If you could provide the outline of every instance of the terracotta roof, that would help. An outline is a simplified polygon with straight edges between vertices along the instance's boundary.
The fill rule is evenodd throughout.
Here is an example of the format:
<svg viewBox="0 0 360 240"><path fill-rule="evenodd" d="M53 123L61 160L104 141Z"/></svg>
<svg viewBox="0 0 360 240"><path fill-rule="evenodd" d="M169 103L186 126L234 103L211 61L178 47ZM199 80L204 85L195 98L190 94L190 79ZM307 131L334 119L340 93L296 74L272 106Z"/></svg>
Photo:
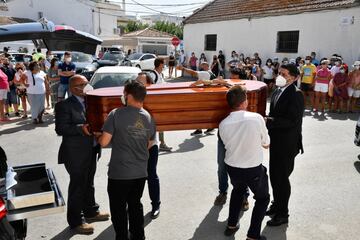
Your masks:
<svg viewBox="0 0 360 240"><path fill-rule="evenodd" d="M149 27L145 29L132 32L122 35L122 37L148 37L165 38L173 38L174 36L168 33L159 31L155 29Z"/></svg>
<svg viewBox="0 0 360 240"><path fill-rule="evenodd" d="M24 18L18 18L12 17L0 16L0 25L13 24L20 23L35 22L35 21L30 19Z"/></svg>
<svg viewBox="0 0 360 240"><path fill-rule="evenodd" d="M318 11L332 9L336 9L347 8L356 6L360 6L360 0L276 0L278 1L270 0L214 0L195 12L183 21L187 24L210 22L225 21L253 17L260 17L281 15L294 14L305 12Z"/></svg>

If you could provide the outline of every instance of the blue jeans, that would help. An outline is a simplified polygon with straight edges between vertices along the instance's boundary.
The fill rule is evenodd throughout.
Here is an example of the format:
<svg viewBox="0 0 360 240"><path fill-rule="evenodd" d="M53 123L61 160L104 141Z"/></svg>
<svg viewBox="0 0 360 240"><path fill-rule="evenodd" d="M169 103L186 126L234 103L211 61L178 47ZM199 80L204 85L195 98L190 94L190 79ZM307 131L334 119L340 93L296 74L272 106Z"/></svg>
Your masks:
<svg viewBox="0 0 360 240"><path fill-rule="evenodd" d="M149 195L150 197L153 210L155 210L159 209L160 205L160 183L159 178L157 174L157 168L158 156L159 150L158 145L153 145L149 150L148 171L148 187Z"/></svg>
<svg viewBox="0 0 360 240"><path fill-rule="evenodd" d="M69 86L68 84L64 84L60 83L58 87L58 95L57 93L58 98L64 99L67 92L68 97L72 96L71 95L70 91L69 90Z"/></svg>
<svg viewBox="0 0 360 240"><path fill-rule="evenodd" d="M228 185L228 175L225 162L224 163L225 157L225 153L226 151L225 146L223 142L219 136L218 137L218 142L217 155L218 169L217 174L218 172L219 192L220 193L227 193ZM249 190L250 189L246 188L245 198L247 198L249 195Z"/></svg>
<svg viewBox="0 0 360 240"><path fill-rule="evenodd" d="M218 167L218 172L217 170L218 177L219 189L219 193L227 193L228 185L228 176L225 163L224 161L225 157L225 147L220 137L218 137L217 157Z"/></svg>

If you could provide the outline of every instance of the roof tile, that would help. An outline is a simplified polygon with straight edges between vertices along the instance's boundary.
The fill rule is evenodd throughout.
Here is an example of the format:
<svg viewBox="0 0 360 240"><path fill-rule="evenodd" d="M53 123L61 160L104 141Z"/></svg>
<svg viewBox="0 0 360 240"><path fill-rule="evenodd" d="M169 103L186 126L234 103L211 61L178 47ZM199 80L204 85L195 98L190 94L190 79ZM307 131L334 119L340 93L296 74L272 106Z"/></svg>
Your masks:
<svg viewBox="0 0 360 240"><path fill-rule="evenodd" d="M214 0L192 14L192 15L185 19L184 23L187 24L222 21L254 17L260 17L293 14L311 11L317 11L329 9L336 9L356 6L360 6L360 0L279 0L275 1L271 0Z"/></svg>

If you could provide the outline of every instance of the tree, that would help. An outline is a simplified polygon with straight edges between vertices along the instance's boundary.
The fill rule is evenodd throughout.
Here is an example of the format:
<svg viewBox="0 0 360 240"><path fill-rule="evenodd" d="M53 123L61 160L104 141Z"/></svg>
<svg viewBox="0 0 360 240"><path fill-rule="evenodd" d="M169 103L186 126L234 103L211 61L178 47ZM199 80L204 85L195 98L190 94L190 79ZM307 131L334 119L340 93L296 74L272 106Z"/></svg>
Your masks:
<svg viewBox="0 0 360 240"><path fill-rule="evenodd" d="M153 28L159 31L166 32L170 34L175 35L179 38L182 39L183 37L183 26L179 25L174 24L176 23L171 23L163 21L158 21L154 24Z"/></svg>
<svg viewBox="0 0 360 240"><path fill-rule="evenodd" d="M124 30L125 32L126 33L127 33L140 30L147 28L149 26L148 24L144 24L140 22L134 21L129 21L126 25Z"/></svg>

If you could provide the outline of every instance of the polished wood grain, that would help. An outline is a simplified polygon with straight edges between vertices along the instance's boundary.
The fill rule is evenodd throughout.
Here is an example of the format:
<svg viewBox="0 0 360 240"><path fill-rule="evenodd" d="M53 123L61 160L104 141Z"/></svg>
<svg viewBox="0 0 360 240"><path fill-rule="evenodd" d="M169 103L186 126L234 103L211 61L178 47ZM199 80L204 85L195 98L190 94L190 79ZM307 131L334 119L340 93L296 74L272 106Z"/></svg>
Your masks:
<svg viewBox="0 0 360 240"><path fill-rule="evenodd" d="M230 110L227 105L226 98L227 87L221 86L199 87L191 87L192 82L184 82L180 83L172 83L152 85L147 88L147 95L144 104L144 108L149 111L156 121L157 131L187 130L203 128L217 128L220 122L229 114ZM95 90L88 93L86 97L87 111L87 118L92 130L96 131L100 131L109 111L122 106L120 98L123 92L123 87L114 87L112 88L104 88ZM227 80L231 85L242 84L247 88L248 92L249 111L256 112L264 116L266 109L267 88L266 84L257 81L233 80Z"/></svg>

